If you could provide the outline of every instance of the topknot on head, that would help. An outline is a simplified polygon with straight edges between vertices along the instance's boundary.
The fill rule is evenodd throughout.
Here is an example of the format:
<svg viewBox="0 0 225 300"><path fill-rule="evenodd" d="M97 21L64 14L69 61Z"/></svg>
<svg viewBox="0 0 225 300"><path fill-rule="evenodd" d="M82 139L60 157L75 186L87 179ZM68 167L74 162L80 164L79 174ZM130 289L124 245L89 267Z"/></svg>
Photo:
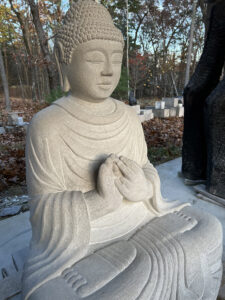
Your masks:
<svg viewBox="0 0 225 300"><path fill-rule="evenodd" d="M64 51L64 55L62 59L64 63L68 64L71 60L73 51L78 45L91 40L101 39L104 40L109 40L121 42L124 47L124 42L122 34L118 28L116 28L110 15L106 8L103 5L99 4L92 0L78 0L77 2L73 2L64 19L63 25L62 25L57 34L56 41L56 48L59 41L63 47Z"/></svg>

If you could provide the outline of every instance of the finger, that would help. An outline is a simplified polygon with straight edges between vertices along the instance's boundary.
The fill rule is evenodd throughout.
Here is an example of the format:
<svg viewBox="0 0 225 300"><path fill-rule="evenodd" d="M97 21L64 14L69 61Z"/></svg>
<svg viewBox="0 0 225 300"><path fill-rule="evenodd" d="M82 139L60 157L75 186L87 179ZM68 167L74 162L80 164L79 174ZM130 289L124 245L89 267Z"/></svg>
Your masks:
<svg viewBox="0 0 225 300"><path fill-rule="evenodd" d="M111 158L113 162L118 159L118 156L117 155L113 153L113 154L110 155L110 159Z"/></svg>
<svg viewBox="0 0 225 300"><path fill-rule="evenodd" d="M113 163L113 160L111 156L109 156L105 161L103 164L109 165Z"/></svg>
<svg viewBox="0 0 225 300"><path fill-rule="evenodd" d="M132 160L129 159L123 156L121 156L120 159L125 165L135 172L139 169L140 169L140 168L137 163Z"/></svg>
<svg viewBox="0 0 225 300"><path fill-rule="evenodd" d="M69 270L71 271L65 272L62 274L63 276L66 280L75 275L77 275L77 272L74 273L73 270Z"/></svg>
<svg viewBox="0 0 225 300"><path fill-rule="evenodd" d="M130 168L129 168L120 160L119 159L116 163L120 170L124 176L130 179L131 175L131 171Z"/></svg>
<svg viewBox="0 0 225 300"><path fill-rule="evenodd" d="M113 162L107 159L100 167L101 172L105 175L109 174L113 175L113 170L112 172L113 166Z"/></svg>
<svg viewBox="0 0 225 300"><path fill-rule="evenodd" d="M87 280L83 278L82 278L78 280L72 284L72 288L75 290L76 290L83 285L87 283Z"/></svg>
<svg viewBox="0 0 225 300"><path fill-rule="evenodd" d="M67 281L68 283L72 284L78 280L82 278L83 277L79 274L75 275L74 275L70 277Z"/></svg>
<svg viewBox="0 0 225 300"><path fill-rule="evenodd" d="M114 163L113 164L113 172L116 177L118 177L118 178L122 176L122 174L118 166Z"/></svg>
<svg viewBox="0 0 225 300"><path fill-rule="evenodd" d="M104 185L102 186L108 185L108 180L109 178L113 178L114 180L113 175L113 173L111 174L108 169L110 169L104 164L103 163L100 167L98 174L98 187L100 184L100 186Z"/></svg>
<svg viewBox="0 0 225 300"><path fill-rule="evenodd" d="M115 181L115 185L121 194L125 197L127 197L128 191L127 187L122 183L120 179L116 179Z"/></svg>
<svg viewBox="0 0 225 300"><path fill-rule="evenodd" d="M124 185L128 190L130 182L127 178L123 177L120 177L119 179L121 184Z"/></svg>

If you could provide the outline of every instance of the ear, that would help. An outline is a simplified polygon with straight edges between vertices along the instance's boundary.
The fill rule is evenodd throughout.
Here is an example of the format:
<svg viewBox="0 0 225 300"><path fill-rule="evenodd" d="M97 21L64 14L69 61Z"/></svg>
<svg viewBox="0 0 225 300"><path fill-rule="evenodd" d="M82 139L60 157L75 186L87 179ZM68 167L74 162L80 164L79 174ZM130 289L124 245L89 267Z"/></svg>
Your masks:
<svg viewBox="0 0 225 300"><path fill-rule="evenodd" d="M63 63L64 51L62 44L60 42L56 42L54 49L54 53L57 67L59 73L60 83L61 86L64 92L68 92L70 90L70 86L65 70L66 66L64 62Z"/></svg>

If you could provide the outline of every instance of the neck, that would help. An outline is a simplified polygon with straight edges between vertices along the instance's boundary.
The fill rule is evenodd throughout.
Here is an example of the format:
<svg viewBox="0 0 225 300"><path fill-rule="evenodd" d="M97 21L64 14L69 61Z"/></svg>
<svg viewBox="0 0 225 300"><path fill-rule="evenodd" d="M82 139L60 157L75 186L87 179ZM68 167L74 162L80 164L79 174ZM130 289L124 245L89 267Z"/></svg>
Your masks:
<svg viewBox="0 0 225 300"><path fill-rule="evenodd" d="M108 98L104 100L96 101L95 102L86 100L79 97L75 96L71 94L69 97L73 101L75 105L78 105L81 109L83 108L88 111L95 115L101 116L104 115L111 114L115 109L115 104L112 98Z"/></svg>

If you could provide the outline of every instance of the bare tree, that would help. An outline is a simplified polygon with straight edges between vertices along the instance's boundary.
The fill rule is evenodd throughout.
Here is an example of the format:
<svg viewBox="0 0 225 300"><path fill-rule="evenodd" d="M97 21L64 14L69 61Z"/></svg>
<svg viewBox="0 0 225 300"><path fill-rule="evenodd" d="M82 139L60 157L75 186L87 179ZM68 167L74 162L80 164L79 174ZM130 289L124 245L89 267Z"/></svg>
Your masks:
<svg viewBox="0 0 225 300"><path fill-rule="evenodd" d="M18 20L22 31L24 44L29 58L30 63L28 66L29 69L31 73L32 81L32 99L35 101L37 97L35 87L35 73L34 66L32 63L32 49L30 41L30 36L28 24L28 20L22 15L22 13L17 10L16 9L13 5L13 0L9 0L10 5L12 10L16 16Z"/></svg>
<svg viewBox="0 0 225 300"><path fill-rule="evenodd" d="M11 111L11 106L9 96L8 82L6 76L4 64L3 59L1 47L0 45L0 72L3 85L5 98L6 108L7 111Z"/></svg>
<svg viewBox="0 0 225 300"><path fill-rule="evenodd" d="M36 30L40 45L46 64L49 80L49 85L50 89L54 89L56 86L56 70L54 64L53 59L50 53L48 45L48 39L43 29L43 27L40 19L38 3L37 2L36 4L34 0L27 0L29 4L32 16L33 16L33 22Z"/></svg>
<svg viewBox="0 0 225 300"><path fill-rule="evenodd" d="M185 87L188 83L190 78L190 71L191 61L193 46L194 31L195 27L196 11L197 7L197 3L196 0L193 4L192 21L191 20L190 37L189 42L188 53L186 69L185 82Z"/></svg>

